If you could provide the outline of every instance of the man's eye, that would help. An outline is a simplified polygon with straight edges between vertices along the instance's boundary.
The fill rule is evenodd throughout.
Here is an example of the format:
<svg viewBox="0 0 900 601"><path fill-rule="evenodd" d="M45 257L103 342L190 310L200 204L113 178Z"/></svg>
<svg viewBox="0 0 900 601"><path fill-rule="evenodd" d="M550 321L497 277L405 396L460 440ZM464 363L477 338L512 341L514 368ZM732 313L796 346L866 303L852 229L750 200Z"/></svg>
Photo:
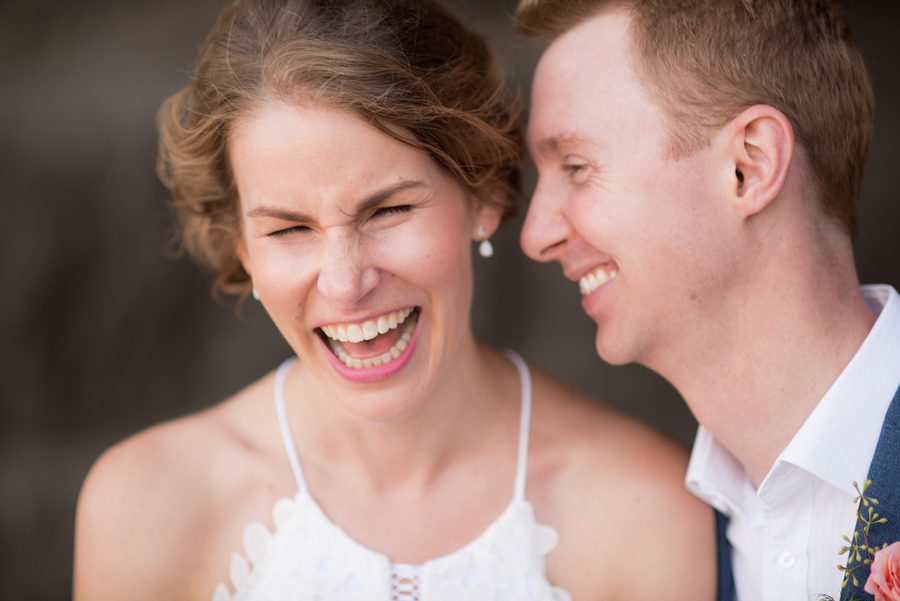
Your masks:
<svg viewBox="0 0 900 601"><path fill-rule="evenodd" d="M393 206L383 207L377 209L374 213L374 216L378 216L391 214L398 213L404 213L410 211L413 207L410 205L397 205Z"/></svg>
<svg viewBox="0 0 900 601"><path fill-rule="evenodd" d="M582 162L576 162L573 161L564 163L563 169L571 180L576 183L582 183L586 181L589 173L589 164Z"/></svg>

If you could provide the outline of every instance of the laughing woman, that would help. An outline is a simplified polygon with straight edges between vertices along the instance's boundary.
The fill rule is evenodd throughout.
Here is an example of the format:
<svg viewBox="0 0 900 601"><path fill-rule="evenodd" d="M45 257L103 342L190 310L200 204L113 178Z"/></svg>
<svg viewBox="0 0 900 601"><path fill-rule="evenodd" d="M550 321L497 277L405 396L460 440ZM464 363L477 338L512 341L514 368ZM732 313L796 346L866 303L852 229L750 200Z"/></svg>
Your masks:
<svg viewBox="0 0 900 601"><path fill-rule="evenodd" d="M469 317L472 294L472 247L494 233L518 194L519 117L482 41L433 2L422 0L245 0L224 10L202 48L192 83L168 100L161 112L161 172L175 199L187 248L217 269L222 290L256 296L296 355L273 373L206 411L149 429L117 445L100 458L84 484L77 517L75 596L78 600L355 600L398 601L676 599L712 598L712 514L682 490L683 450L527 366L520 357L481 346L473 337Z"/></svg>

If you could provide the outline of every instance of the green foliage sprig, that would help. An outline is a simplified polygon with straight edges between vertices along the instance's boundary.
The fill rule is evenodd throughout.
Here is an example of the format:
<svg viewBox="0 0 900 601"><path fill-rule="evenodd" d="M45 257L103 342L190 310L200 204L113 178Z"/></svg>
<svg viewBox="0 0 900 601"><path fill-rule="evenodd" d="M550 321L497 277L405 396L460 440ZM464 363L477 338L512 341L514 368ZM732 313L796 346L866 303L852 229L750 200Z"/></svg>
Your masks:
<svg viewBox="0 0 900 601"><path fill-rule="evenodd" d="M869 534L872 526L885 523L889 520L876 512L879 500L865 493L873 482L866 479L861 490L856 480L852 483L858 495L853 501L857 508L856 512L858 528L854 529L852 541L847 535L841 537L847 544L840 548L838 555L848 555L846 565L838 565L837 569L844 573L842 589L846 588L851 581L855 587L861 586L856 571L871 565L878 550L887 546L886 542L880 547L874 547L869 544ZM833 597L825 595L819 595L819 601L835 601ZM855 597L849 601L861 601ZM860 532L863 536L860 542Z"/></svg>

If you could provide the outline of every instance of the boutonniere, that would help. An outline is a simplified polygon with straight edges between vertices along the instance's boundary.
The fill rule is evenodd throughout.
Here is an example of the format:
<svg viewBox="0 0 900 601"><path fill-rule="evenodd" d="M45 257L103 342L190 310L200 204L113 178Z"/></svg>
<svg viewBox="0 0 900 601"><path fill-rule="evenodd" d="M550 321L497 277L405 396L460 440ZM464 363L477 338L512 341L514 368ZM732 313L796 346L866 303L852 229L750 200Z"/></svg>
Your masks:
<svg viewBox="0 0 900 601"><path fill-rule="evenodd" d="M879 500L865 493L873 481L866 479L861 490L856 480L852 483L858 494L855 499L857 523L852 539L846 535L842 537L846 544L840 548L839 555L847 555L846 564L836 566L844 575L842 590L852 582L855 587L859 587L858 570L866 566L870 566L870 574L864 586L866 592L874 595L875 601L900 601L900 540L888 546L885 542L880 548L870 544L870 532L873 527L886 523L887 519L876 511ZM819 595L820 601L835 601L831 596ZM860 601L854 598L850 601Z"/></svg>
<svg viewBox="0 0 900 601"><path fill-rule="evenodd" d="M900 601L900 540L877 551L874 556L870 575L863 590L875 596L876 601Z"/></svg>

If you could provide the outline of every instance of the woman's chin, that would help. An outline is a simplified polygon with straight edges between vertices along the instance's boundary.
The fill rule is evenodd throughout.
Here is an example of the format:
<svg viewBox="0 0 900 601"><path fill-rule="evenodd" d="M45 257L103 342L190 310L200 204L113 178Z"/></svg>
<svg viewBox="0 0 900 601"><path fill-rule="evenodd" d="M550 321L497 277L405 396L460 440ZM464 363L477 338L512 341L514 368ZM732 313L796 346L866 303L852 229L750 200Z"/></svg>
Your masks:
<svg viewBox="0 0 900 601"><path fill-rule="evenodd" d="M424 394L421 389L423 383L428 381L428 376L416 372L426 367L429 362L417 360L427 344L422 341L423 320L417 315L413 327L402 333L386 352L374 354L382 360L372 360L373 353L361 353L354 357L351 353L359 353L359 347L344 353L343 347L320 337L317 344L320 357L324 357L325 369L331 373L325 380L333 382L334 394L346 411L365 420L378 423L391 423L405 420L419 410Z"/></svg>
<svg viewBox="0 0 900 601"><path fill-rule="evenodd" d="M338 405L344 414L365 422L376 424L400 423L409 419L421 411L426 402L427 394L422 378L407 378L402 375L375 383L360 384L351 382L336 386L328 403Z"/></svg>

